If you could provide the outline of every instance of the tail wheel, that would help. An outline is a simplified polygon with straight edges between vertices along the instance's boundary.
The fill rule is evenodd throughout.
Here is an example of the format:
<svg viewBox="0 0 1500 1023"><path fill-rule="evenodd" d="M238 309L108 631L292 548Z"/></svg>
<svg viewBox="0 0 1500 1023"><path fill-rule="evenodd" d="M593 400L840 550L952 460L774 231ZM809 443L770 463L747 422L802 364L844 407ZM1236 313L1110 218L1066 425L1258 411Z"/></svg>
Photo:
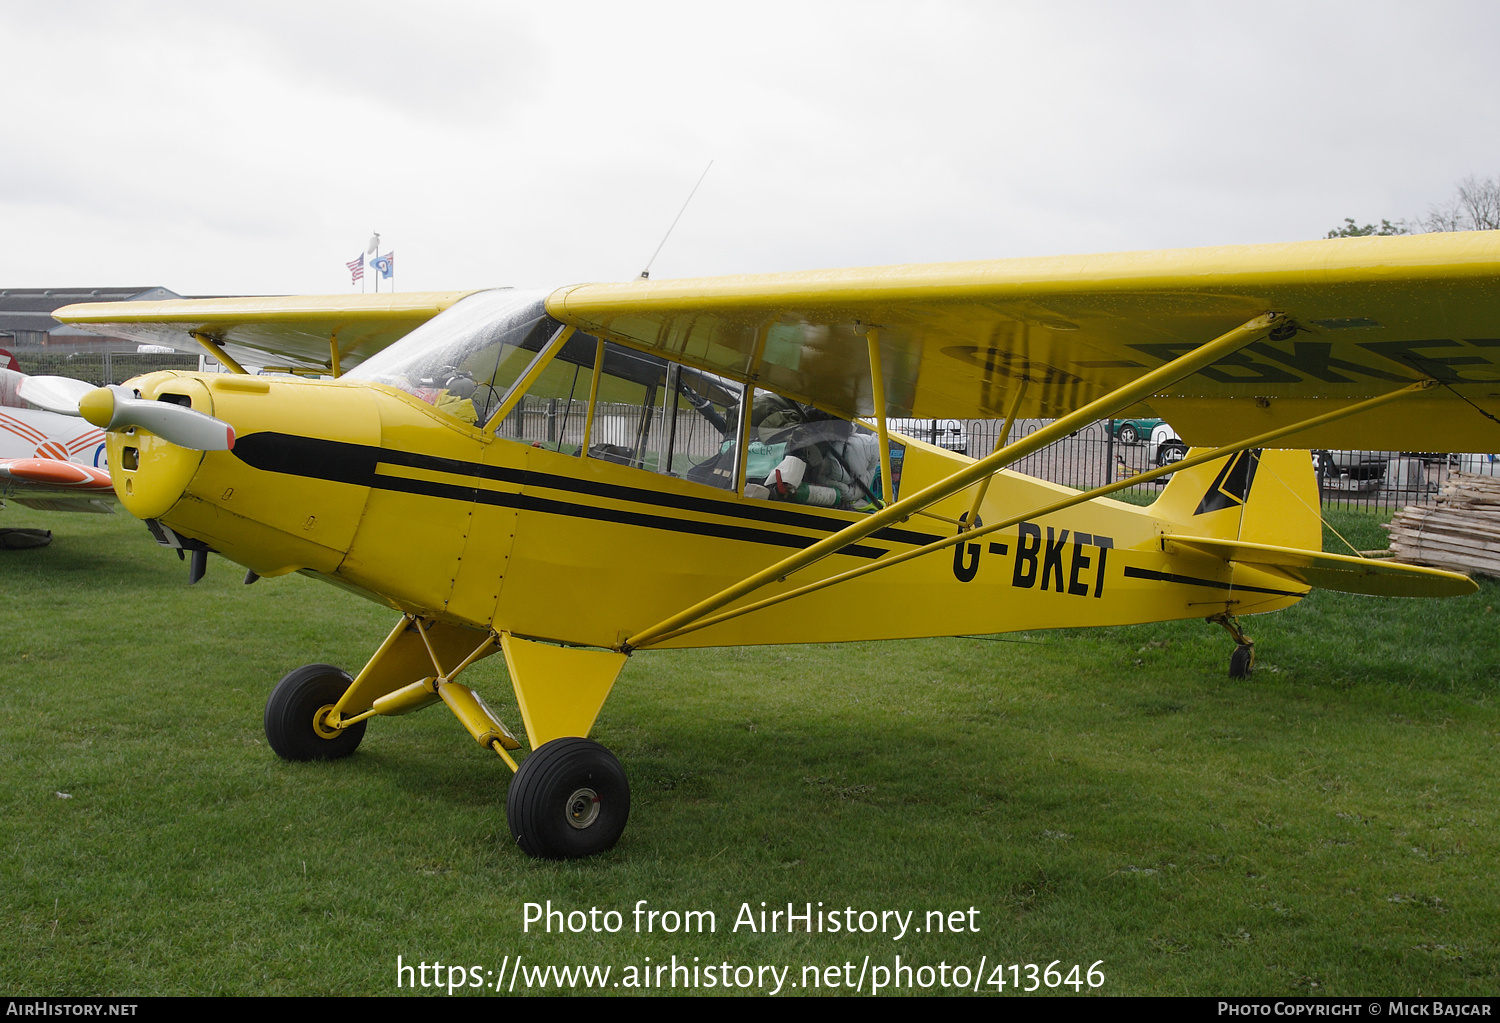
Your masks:
<svg viewBox="0 0 1500 1023"><path fill-rule="evenodd" d="M292 671L277 684L267 702L264 718L265 733L272 748L282 758L293 761L342 758L353 753L364 736L366 722L362 721L346 728L332 728L327 723L327 717L353 681L348 674L335 666L312 663Z"/></svg>
<svg viewBox="0 0 1500 1023"><path fill-rule="evenodd" d="M530 856L548 859L569 859L589 856L607 850L617 842L628 820L630 801L628 780L618 759L603 746L587 738L567 737L548 741L524 759L511 783L506 802L507 821L518 846Z"/></svg>
<svg viewBox="0 0 1500 1023"><path fill-rule="evenodd" d="M1246 679L1250 677L1254 659L1253 654L1253 646L1248 644L1237 644L1231 655L1229 667L1229 677L1236 679Z"/></svg>

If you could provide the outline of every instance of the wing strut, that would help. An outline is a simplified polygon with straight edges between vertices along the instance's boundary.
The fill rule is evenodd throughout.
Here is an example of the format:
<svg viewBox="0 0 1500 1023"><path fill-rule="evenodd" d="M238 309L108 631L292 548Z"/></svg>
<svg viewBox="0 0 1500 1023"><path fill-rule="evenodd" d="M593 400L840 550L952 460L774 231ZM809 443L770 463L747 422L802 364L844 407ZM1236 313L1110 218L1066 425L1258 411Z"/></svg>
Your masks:
<svg viewBox="0 0 1500 1023"><path fill-rule="evenodd" d="M248 375L248 371L240 364L226 353L222 347L205 333L195 331L190 335L198 342L227 368L234 373Z"/></svg>
<svg viewBox="0 0 1500 1023"><path fill-rule="evenodd" d="M902 553L891 558L879 560L771 597L694 621L655 638L660 642L726 621L754 611L935 552L1007 528L1025 520L1038 519L1073 506L1247 449L1265 447L1278 438L1371 409L1436 385L1437 381L1428 379L1314 418L1279 428L1234 444L1193 455L1180 461L1075 495L996 523L980 526ZM1174 536L1173 542L1185 542Z"/></svg>
<svg viewBox="0 0 1500 1023"><path fill-rule="evenodd" d="M1024 397L1030 378L1022 377L1001 431L996 441L994 451L1000 451L1007 442L1021 403ZM979 525L979 510L993 476L989 474L981 481L977 489L974 500L964 526L964 530L971 530Z"/></svg>
<svg viewBox="0 0 1500 1023"><path fill-rule="evenodd" d="M1256 317L1102 397L912 495L895 502L861 520L627 639L620 647L625 652L649 645L751 592L809 566L855 542L964 489L1041 448L1095 420L1107 418L1257 340L1262 334L1285 317L1273 310Z"/></svg>
<svg viewBox="0 0 1500 1023"><path fill-rule="evenodd" d="M877 429L883 488L887 504L894 503L895 491L891 468L885 394L878 327L870 327L866 335L873 396L874 412Z"/></svg>

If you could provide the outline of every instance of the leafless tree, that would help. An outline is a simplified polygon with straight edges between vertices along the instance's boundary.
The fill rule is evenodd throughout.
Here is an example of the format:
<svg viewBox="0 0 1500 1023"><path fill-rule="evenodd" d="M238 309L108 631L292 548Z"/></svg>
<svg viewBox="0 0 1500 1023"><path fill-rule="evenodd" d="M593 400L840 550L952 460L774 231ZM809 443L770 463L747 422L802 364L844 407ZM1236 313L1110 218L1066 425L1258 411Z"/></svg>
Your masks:
<svg viewBox="0 0 1500 1023"><path fill-rule="evenodd" d="M1500 229L1500 181L1488 178L1482 179L1471 176L1459 184L1456 196L1445 204L1432 206L1421 224L1425 230L1434 232L1492 230Z"/></svg>

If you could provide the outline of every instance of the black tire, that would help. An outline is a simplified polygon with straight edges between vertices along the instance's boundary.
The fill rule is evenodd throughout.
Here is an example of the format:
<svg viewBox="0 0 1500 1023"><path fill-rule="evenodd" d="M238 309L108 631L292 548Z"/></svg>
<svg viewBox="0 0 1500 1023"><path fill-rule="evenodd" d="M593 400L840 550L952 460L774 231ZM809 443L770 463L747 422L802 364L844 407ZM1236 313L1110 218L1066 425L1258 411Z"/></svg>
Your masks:
<svg viewBox="0 0 1500 1023"><path fill-rule="evenodd" d="M1181 460L1187 456L1188 448L1184 443L1178 440L1171 440L1162 443L1158 449L1157 460L1159 466L1164 466Z"/></svg>
<svg viewBox="0 0 1500 1023"><path fill-rule="evenodd" d="M1138 431L1134 425L1128 423L1121 425L1118 431L1118 438L1121 443L1131 445L1138 443L1139 439Z"/></svg>
<svg viewBox="0 0 1500 1023"><path fill-rule="evenodd" d="M1243 644L1237 644L1231 655L1229 667L1229 677L1235 679L1249 679L1253 663L1253 647Z"/></svg>
<svg viewBox="0 0 1500 1023"><path fill-rule="evenodd" d="M264 718L264 728L270 746L282 758L293 761L342 758L351 755L360 744L366 728L365 720L339 730L327 737L315 726L315 717L323 710L337 703L351 684L352 678L338 667L324 664L310 664L292 671L277 684L267 702Z"/></svg>
<svg viewBox="0 0 1500 1023"><path fill-rule="evenodd" d="M567 737L548 741L524 759L511 783L506 802L507 821L518 846L530 856L548 859L570 859L591 856L613 847L622 833L629 817L630 799L628 780L618 759L603 746L587 738Z"/></svg>

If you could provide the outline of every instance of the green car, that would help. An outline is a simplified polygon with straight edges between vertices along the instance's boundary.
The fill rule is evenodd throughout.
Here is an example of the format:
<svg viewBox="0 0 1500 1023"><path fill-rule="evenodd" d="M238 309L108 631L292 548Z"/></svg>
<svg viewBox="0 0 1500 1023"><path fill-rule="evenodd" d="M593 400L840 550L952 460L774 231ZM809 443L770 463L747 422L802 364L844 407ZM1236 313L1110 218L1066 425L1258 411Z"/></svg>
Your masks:
<svg viewBox="0 0 1500 1023"><path fill-rule="evenodd" d="M1114 435L1121 443L1133 445L1137 443L1144 437L1150 437L1154 428L1165 421L1159 418L1142 418L1140 419L1114 419L1108 421L1110 433Z"/></svg>

